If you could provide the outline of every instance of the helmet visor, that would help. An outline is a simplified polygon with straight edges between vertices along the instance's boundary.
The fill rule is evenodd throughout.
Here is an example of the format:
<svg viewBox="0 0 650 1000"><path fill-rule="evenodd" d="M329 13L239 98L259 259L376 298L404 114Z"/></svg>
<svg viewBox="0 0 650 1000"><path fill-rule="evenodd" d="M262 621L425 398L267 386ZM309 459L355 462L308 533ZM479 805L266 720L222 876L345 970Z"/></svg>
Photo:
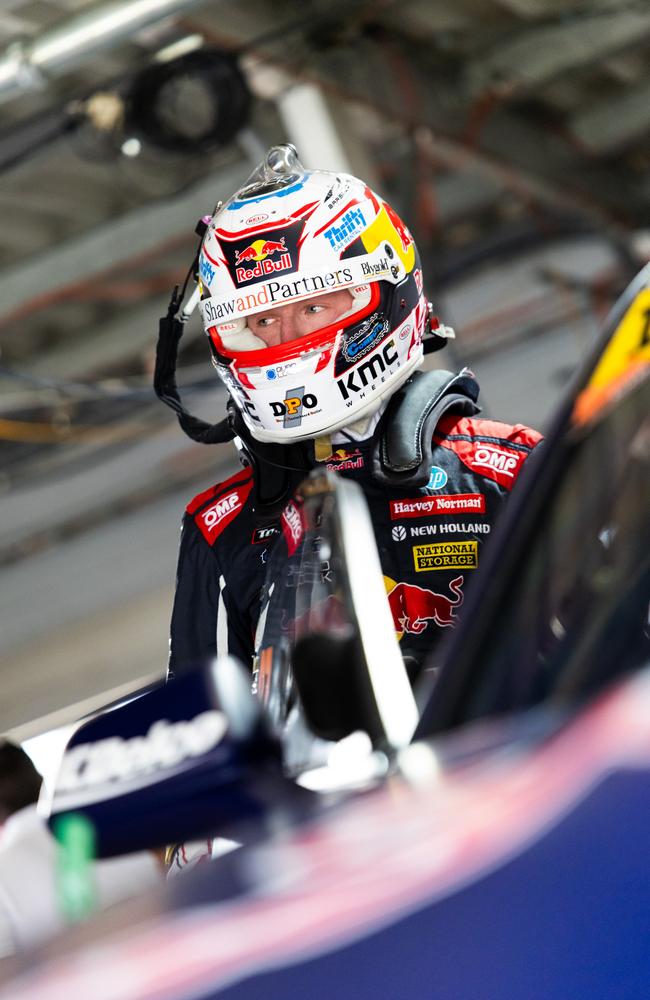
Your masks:
<svg viewBox="0 0 650 1000"><path fill-rule="evenodd" d="M213 345L219 354L235 358L244 353L250 362L268 362L295 355L322 345L347 328L359 322L377 307L380 295L378 283L371 283L353 287L323 292L293 299L285 304L207 328Z"/></svg>

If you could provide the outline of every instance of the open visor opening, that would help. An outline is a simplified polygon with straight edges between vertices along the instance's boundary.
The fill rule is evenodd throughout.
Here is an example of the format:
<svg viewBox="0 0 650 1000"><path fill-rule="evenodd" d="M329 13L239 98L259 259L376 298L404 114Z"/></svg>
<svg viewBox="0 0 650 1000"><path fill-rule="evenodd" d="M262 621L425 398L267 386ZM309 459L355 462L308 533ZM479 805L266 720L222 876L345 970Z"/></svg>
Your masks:
<svg viewBox="0 0 650 1000"><path fill-rule="evenodd" d="M241 359L245 356L246 362L252 366L271 364L294 357L321 346L330 341L342 330L357 324L378 307L380 300L379 282L373 282L347 288L343 297L340 290L326 291L296 298L285 304L207 328L208 335L216 352L226 358ZM319 310L322 310L325 325L310 329L318 320ZM269 345L263 337L267 330L269 339L274 342ZM338 295L334 305L331 295ZM300 333L300 329L306 327L306 333Z"/></svg>

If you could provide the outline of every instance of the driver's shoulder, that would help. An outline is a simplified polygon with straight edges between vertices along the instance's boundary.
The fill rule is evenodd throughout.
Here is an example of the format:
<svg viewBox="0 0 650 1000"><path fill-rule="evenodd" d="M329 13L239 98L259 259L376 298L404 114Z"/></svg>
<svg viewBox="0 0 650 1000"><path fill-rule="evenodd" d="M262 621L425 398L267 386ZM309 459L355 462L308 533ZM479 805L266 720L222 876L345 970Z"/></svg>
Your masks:
<svg viewBox="0 0 650 1000"><path fill-rule="evenodd" d="M434 439L444 439L451 442L455 439L500 443L504 445L511 445L524 450L531 451L542 439L542 434L536 430L522 423L512 424L488 418L460 416L456 414L447 414L442 417L437 426L434 433Z"/></svg>
<svg viewBox="0 0 650 1000"><path fill-rule="evenodd" d="M242 517L250 507L250 500L253 487L253 473L249 466L240 470L227 479L217 483L196 495L185 507L186 520L192 521L203 538L211 547L220 539L227 528Z"/></svg>

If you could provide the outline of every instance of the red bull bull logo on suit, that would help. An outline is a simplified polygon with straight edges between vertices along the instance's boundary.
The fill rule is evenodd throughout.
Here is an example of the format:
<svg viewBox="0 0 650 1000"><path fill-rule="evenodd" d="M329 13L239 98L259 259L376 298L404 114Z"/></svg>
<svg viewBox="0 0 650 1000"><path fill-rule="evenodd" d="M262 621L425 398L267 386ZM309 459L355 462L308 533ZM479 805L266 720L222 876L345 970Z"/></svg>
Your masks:
<svg viewBox="0 0 650 1000"><path fill-rule="evenodd" d="M402 582L396 583L388 577L384 577L388 600L398 638L405 633L420 634L428 627L429 621L440 627L453 627L455 623L455 611L463 602L462 586L465 578L460 574L449 583L450 596L432 591L413 584Z"/></svg>

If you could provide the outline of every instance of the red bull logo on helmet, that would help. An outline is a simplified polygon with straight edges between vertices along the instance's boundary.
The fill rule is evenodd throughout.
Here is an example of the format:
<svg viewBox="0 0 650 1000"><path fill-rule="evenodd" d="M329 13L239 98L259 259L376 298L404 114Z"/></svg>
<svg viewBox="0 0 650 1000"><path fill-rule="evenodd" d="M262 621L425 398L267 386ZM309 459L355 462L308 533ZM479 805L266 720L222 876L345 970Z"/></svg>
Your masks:
<svg viewBox="0 0 650 1000"><path fill-rule="evenodd" d="M463 602L462 588L465 577L460 575L450 581L449 586L450 596L432 591L406 582L397 583L389 578L384 577L389 605L393 618L395 629L400 639L404 633L421 634L431 622L440 627L453 627L456 623L456 610Z"/></svg>
<svg viewBox="0 0 650 1000"><path fill-rule="evenodd" d="M236 265L235 271L237 280L240 283L291 268L292 264L291 256L285 244L285 238L281 236L280 240L273 240L258 238L239 251L235 251Z"/></svg>
<svg viewBox="0 0 650 1000"><path fill-rule="evenodd" d="M215 258L222 256L225 261L229 278L237 289L263 282L268 282L271 278L295 272L298 267L305 220L301 219L270 228L268 223L264 231L233 232L219 229L213 230L219 248L210 255ZM222 298L228 288L223 281L219 287L219 294ZM220 272L220 277L226 276Z"/></svg>

